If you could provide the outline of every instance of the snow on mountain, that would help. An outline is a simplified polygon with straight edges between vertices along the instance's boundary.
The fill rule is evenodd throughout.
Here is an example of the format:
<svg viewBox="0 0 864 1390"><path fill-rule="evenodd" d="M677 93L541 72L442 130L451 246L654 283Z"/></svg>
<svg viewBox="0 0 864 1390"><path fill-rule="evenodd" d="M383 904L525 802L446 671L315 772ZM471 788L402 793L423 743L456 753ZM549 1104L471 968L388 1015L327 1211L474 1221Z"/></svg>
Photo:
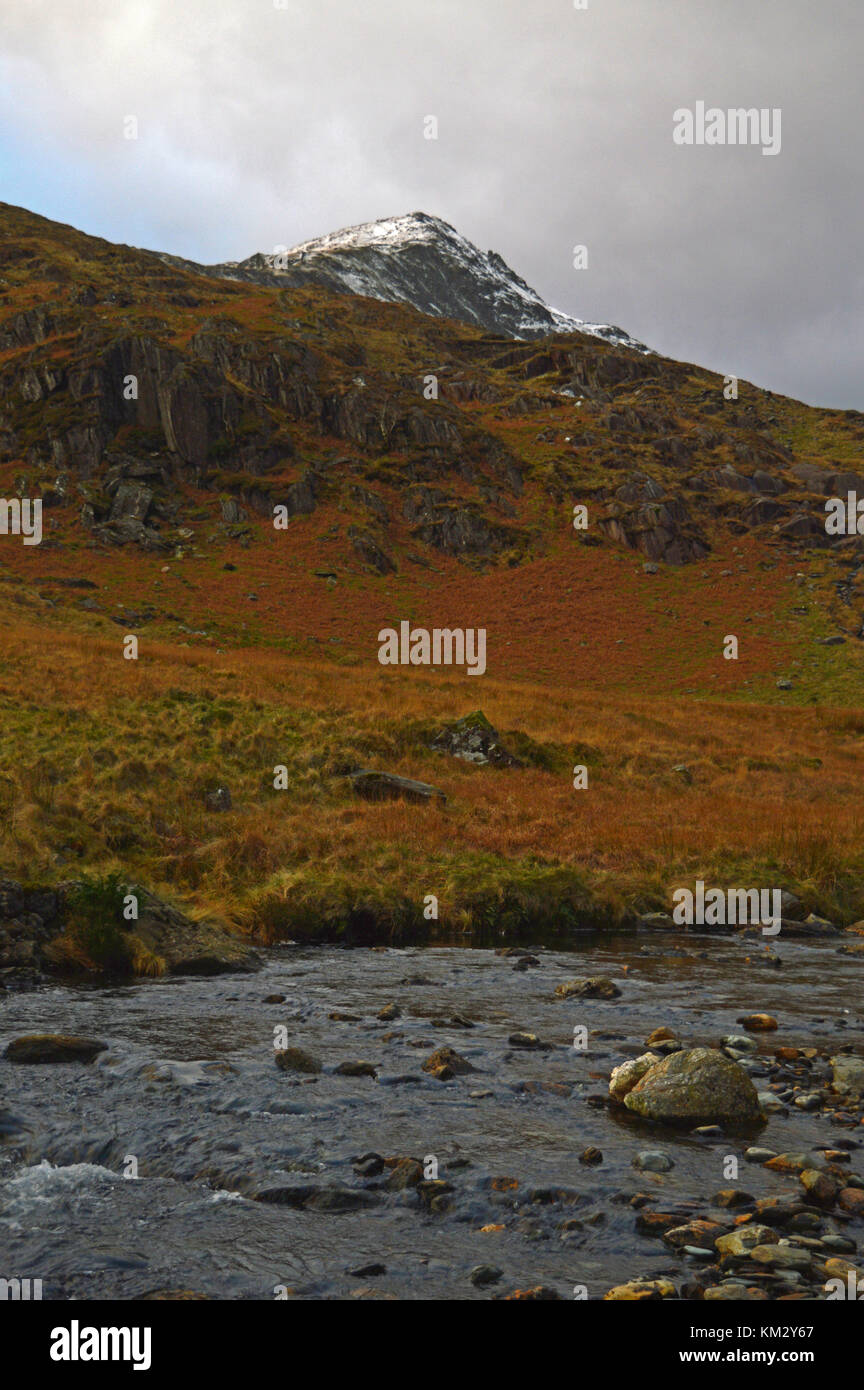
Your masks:
<svg viewBox="0 0 864 1390"><path fill-rule="evenodd" d="M278 247L270 254L257 253L245 261L198 268L223 277L294 286L310 283L386 301L409 303L425 314L454 318L518 338L538 338L557 333L583 332L612 343L648 352L644 345L613 325L584 322L552 308L493 251L482 252L442 219L420 212L353 226L303 243L290 249Z"/></svg>

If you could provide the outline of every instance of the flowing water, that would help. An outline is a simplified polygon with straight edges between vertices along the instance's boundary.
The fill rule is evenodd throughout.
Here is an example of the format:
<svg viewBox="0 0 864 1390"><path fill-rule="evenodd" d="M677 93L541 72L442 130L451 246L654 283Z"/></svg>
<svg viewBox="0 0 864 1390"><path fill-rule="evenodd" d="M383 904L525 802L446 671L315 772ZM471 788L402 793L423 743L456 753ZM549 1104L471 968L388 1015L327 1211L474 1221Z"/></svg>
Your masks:
<svg viewBox="0 0 864 1390"><path fill-rule="evenodd" d="M548 1285L566 1297L580 1284L595 1298L624 1279L663 1272L685 1279L688 1258L635 1233L631 1194L654 1192L658 1208L700 1213L712 1193L731 1184L723 1174L724 1156L742 1153L750 1139L662 1133L600 1105L612 1066L640 1052L651 1029L670 1025L691 1046L742 1033L738 1015L767 1010L780 1020L780 1031L759 1038L765 1056L780 1043L828 1049L862 1041L860 960L837 953L836 944L771 943L783 968L770 969L759 941L688 935L684 937L613 937L580 941L577 949L539 952L539 967L523 970L492 951L463 948L389 949L277 948L255 975L147 980L119 988L60 984L34 993L0 995L0 1046L26 1032L60 1032L98 1037L110 1046L90 1065L16 1065L0 1060L0 1276L41 1279L45 1299L137 1298L155 1290L184 1289L223 1299L271 1299L283 1285L300 1297L346 1297L363 1288L402 1298L489 1298L468 1279L476 1265L493 1265L503 1272L498 1291ZM369 1153L437 1159L440 1178L453 1187L450 1210L430 1213L414 1191L395 1192L354 1172L353 1161ZM769 1119L755 1141L778 1151L823 1148L851 1131L794 1108ZM339 1211L303 1209L253 1199L267 1188L340 1188ZM610 975L623 990L618 1001L557 1000L553 988L568 978ZM282 1024L289 1043L317 1056L324 1070L316 1077L285 1074L274 1065L274 1029ZM476 1072L443 1083L420 1070L434 1049L448 1044L470 1061ZM795 1180L742 1162L739 1184L757 1195L789 1191ZM675 1158L668 1174L637 1173L632 1160L639 1150L659 1148ZM549 1052L515 1051L507 1037L527 1029L555 1047ZM376 1064L378 1079L335 1075L338 1063L363 1059ZM397 1022L379 1023L375 1013L393 1001L403 1010ZM583 1023L591 1033L587 1052L573 1048L573 1029ZM603 1151L602 1166L585 1166L578 1157L590 1145ZM474 1028L439 1026L458 1014ZM360 1021L333 1021L333 1012L356 1014ZM372 1264L387 1272L356 1274Z"/></svg>

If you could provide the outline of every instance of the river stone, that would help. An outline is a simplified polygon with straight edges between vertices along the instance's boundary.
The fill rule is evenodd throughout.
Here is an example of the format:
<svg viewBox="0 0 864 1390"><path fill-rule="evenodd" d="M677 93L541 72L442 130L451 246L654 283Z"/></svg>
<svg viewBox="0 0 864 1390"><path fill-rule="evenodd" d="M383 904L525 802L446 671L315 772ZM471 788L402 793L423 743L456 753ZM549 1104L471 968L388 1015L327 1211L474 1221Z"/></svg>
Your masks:
<svg viewBox="0 0 864 1390"><path fill-rule="evenodd" d="M648 1071L661 1060L659 1054L648 1052L637 1058L631 1059L616 1067L612 1070L609 1086L609 1093L612 1098L622 1102L626 1096Z"/></svg>
<svg viewBox="0 0 864 1390"><path fill-rule="evenodd" d="M855 1254L857 1249L855 1241L848 1237L839 1235L832 1233L824 1235L821 1239L822 1245L830 1250L838 1251L849 1254Z"/></svg>
<svg viewBox="0 0 864 1390"><path fill-rule="evenodd" d="M785 1103L781 1100L773 1092L767 1091L761 1091L757 1093L760 1106L764 1114L784 1112L787 1108Z"/></svg>
<svg viewBox="0 0 864 1390"><path fill-rule="evenodd" d="M480 1265L472 1269L469 1277L472 1284L478 1287L487 1286L499 1282L503 1275L503 1271L494 1266L484 1265Z"/></svg>
<svg viewBox="0 0 864 1390"><path fill-rule="evenodd" d="M864 1059L850 1055L840 1055L830 1059L833 1070L833 1088L838 1094L858 1098L864 1096Z"/></svg>
<svg viewBox="0 0 864 1390"><path fill-rule="evenodd" d="M640 1151L633 1160L633 1166L642 1171L657 1173L664 1173L670 1171L674 1166L674 1162L669 1155L661 1151Z"/></svg>
<svg viewBox="0 0 864 1390"><path fill-rule="evenodd" d="M101 1052L107 1050L108 1044L89 1038L64 1035L41 1035L37 1034L19 1037L10 1042L5 1050L5 1056L13 1063L53 1063L90 1062Z"/></svg>
<svg viewBox="0 0 864 1390"><path fill-rule="evenodd" d="M732 1188L719 1190L712 1199L712 1205L725 1209L732 1209L751 1205L755 1200L753 1195L741 1189Z"/></svg>
<svg viewBox="0 0 864 1390"><path fill-rule="evenodd" d="M778 1021L773 1016L762 1013L749 1015L739 1017L736 1021L752 1031L762 1032L767 1031L775 1031L779 1026Z"/></svg>
<svg viewBox="0 0 864 1390"><path fill-rule="evenodd" d="M589 998L608 1000L619 998L622 992L611 980L605 977L596 977L587 979L575 979L558 985L555 990L555 995L560 998L567 999L572 997Z"/></svg>
<svg viewBox="0 0 864 1390"><path fill-rule="evenodd" d="M422 1071L437 1074L443 1069L448 1070L451 1075L466 1074L475 1070L471 1063L450 1047L442 1047L431 1054L422 1064Z"/></svg>
<svg viewBox="0 0 864 1390"><path fill-rule="evenodd" d="M768 1297L767 1293L761 1289L754 1287L746 1287L739 1284L730 1282L717 1285L707 1288L704 1292L703 1297L705 1301L766 1301Z"/></svg>
<svg viewBox="0 0 864 1390"><path fill-rule="evenodd" d="M293 1047L277 1051L275 1055L275 1063L278 1068L286 1072L309 1074L319 1074L322 1069L321 1063L315 1058L301 1049Z"/></svg>
<svg viewBox="0 0 864 1390"><path fill-rule="evenodd" d="M806 1168L803 1173L799 1173L799 1182L815 1207L833 1207L843 1184L838 1183L827 1173L823 1173L817 1168Z"/></svg>
<svg viewBox="0 0 864 1390"><path fill-rule="evenodd" d="M779 1238L774 1230L764 1225L750 1224L717 1238L714 1243L716 1249L721 1256L730 1256L739 1257L748 1255L753 1248L763 1248L768 1245L777 1243Z"/></svg>
<svg viewBox="0 0 864 1390"><path fill-rule="evenodd" d="M551 1051L554 1045L543 1042L536 1034L525 1032L518 1032L509 1035L508 1042L511 1047L522 1050Z"/></svg>
<svg viewBox="0 0 864 1390"><path fill-rule="evenodd" d="M754 1086L744 1071L719 1051L707 1048L697 1048L671 1054L651 1068L625 1097L624 1103L627 1108L647 1119L672 1124L682 1124L692 1128L702 1124L755 1122L763 1118Z"/></svg>
<svg viewBox="0 0 864 1390"><path fill-rule="evenodd" d="M604 1295L604 1301L656 1301L667 1298L671 1299L677 1297L677 1291L675 1286L670 1280L661 1278L654 1280L636 1280L615 1287Z"/></svg>
<svg viewBox="0 0 864 1390"><path fill-rule="evenodd" d="M394 1191L403 1191L408 1188L417 1186L424 1178L424 1171L423 1166L418 1160L410 1158L402 1158L394 1166L385 1184L388 1189Z"/></svg>
<svg viewBox="0 0 864 1390"><path fill-rule="evenodd" d="M701 1219L695 1219L689 1223L667 1229L661 1236L664 1243L676 1249L693 1248L697 1242L701 1242L697 1248L704 1249L706 1244L714 1241L720 1236L726 1233L728 1228L719 1223Z"/></svg>
<svg viewBox="0 0 864 1390"><path fill-rule="evenodd" d="M764 1166L774 1171L789 1173L799 1173L814 1166L806 1153L784 1153L777 1155L766 1162Z"/></svg>
<svg viewBox="0 0 864 1390"><path fill-rule="evenodd" d="M750 1259L756 1263L778 1270L797 1270L804 1271L809 1270L812 1263L812 1256L805 1250L789 1246L771 1245L766 1244L754 1247L750 1251Z"/></svg>

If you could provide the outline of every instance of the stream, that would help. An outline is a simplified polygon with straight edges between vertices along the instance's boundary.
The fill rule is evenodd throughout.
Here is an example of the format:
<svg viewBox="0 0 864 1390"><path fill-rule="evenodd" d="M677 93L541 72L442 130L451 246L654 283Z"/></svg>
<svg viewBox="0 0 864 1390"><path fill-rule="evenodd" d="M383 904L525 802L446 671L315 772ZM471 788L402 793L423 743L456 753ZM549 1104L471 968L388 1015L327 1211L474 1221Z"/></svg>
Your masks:
<svg viewBox="0 0 864 1390"><path fill-rule="evenodd" d="M533 950L539 965L518 969L515 958L475 948L350 949L284 946L265 953L263 969L252 975L141 980L121 987L58 983L31 993L0 994L0 1052L17 1035L41 1032L87 1035L109 1044L92 1064L16 1065L0 1057L0 1276L42 1279L44 1299L133 1299L170 1289L222 1299L325 1298L475 1299L544 1285L569 1298L580 1285L595 1299L621 1281L664 1274L683 1281L694 1258L636 1233L631 1196L652 1193L659 1208L697 1217L716 1190L739 1184L757 1196L790 1191L790 1177L741 1161L737 1184L726 1180L723 1160L756 1143L780 1152L822 1149L841 1139L857 1149L857 1131L791 1106L748 1137L663 1132L601 1102L612 1066L641 1053L650 1031L667 1025L690 1047L742 1033L739 1015L768 1011L780 1021L777 1032L754 1035L757 1062L781 1045L832 1050L863 1041L859 958L838 954L836 943L771 942L782 968L771 968L761 940L688 934L581 938L573 949ZM414 1190L387 1187L389 1168L360 1177L354 1165L366 1154L434 1160L449 1199L431 1211ZM555 986L573 977L609 976L623 992L618 1000L556 999ZM274 1030L283 1025L286 1039L322 1063L318 1076L287 1074L274 1064ZM420 1070L429 1053L452 1046L476 1070L444 1082ZM637 1152L658 1148L675 1160L668 1174L636 1171ZM526 1030L553 1046L550 1051L518 1050L507 1039ZM378 1077L336 1075L340 1062L373 1062ZM494 1287L470 1281L479 1265L499 1271ZM589 1028L588 1050L573 1048L574 1026ZM402 1012L394 1021L380 1022L375 1014L393 1002ZM579 1161L589 1146L604 1156L595 1167ZM289 1192L281 1202L255 1200L275 1188Z"/></svg>

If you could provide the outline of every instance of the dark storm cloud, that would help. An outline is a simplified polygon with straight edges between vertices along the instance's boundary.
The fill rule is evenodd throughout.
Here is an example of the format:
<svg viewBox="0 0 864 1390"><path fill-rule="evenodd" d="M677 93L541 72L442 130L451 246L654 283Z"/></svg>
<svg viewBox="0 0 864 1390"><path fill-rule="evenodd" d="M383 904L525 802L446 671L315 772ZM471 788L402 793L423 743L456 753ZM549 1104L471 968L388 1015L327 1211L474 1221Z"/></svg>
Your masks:
<svg viewBox="0 0 864 1390"><path fill-rule="evenodd" d="M113 239L177 252L201 260L236 259L361 221L417 209L439 214L484 248L493 247L555 306L584 318L615 322L663 352L729 372L816 403L864 407L863 283L858 248L862 208L861 67L864 21L860 0L589 0L585 11L564 0L289 0L282 9L269 0L4 0L0 57L4 198ZM703 101L709 106L782 109L782 150L772 159L755 147L683 147L673 144L673 112ZM573 246L588 246L589 269L573 270ZM138 117L140 139L123 140L123 118ZM426 115L439 118L439 140L422 138Z"/></svg>

